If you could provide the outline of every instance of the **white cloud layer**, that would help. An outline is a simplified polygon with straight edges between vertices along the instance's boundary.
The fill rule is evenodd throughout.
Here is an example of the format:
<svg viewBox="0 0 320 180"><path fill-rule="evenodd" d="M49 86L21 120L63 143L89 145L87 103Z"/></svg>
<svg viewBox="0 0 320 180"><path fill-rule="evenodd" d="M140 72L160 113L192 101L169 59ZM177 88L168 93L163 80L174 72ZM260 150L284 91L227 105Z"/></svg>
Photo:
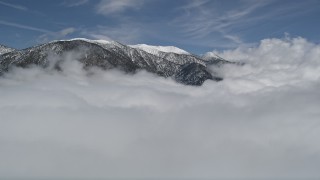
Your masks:
<svg viewBox="0 0 320 180"><path fill-rule="evenodd" d="M319 122L320 112L320 60L320 46L309 42L302 38L291 39L266 39L256 48L240 48L219 53L224 58L245 61L247 65L241 66L228 65L219 70L225 75L225 80L221 82L206 81L202 87L193 87L176 84L173 80L161 78L142 71L135 75L126 75L117 71L109 71L105 72L95 69L86 72L81 69L81 65L68 56L68 60L63 66L63 72L55 72L34 67L29 69L15 69L0 79L0 177L101 178L107 177L138 178L146 177L173 178L220 178L225 177L245 178L249 177L272 178L276 177L297 178L319 178L320 156L320 126Z"/></svg>

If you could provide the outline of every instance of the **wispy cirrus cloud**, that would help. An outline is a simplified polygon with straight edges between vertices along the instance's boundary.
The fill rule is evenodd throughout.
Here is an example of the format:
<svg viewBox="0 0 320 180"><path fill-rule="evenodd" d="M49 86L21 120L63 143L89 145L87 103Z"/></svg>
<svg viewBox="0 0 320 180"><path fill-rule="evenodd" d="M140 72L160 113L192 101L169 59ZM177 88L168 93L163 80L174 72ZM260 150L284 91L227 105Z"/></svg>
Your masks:
<svg viewBox="0 0 320 180"><path fill-rule="evenodd" d="M15 4L5 2L1 1L0 0L0 5L2 5L12 8L19 10L26 11L28 11L28 8L27 7Z"/></svg>
<svg viewBox="0 0 320 180"><path fill-rule="evenodd" d="M77 29L73 27L69 27L62 29L58 31L54 31L46 29L30 26L13 22L11 22L0 20L0 24L3 25L21 29L33 31L41 33L42 34L38 37L37 41L43 43L43 42L47 42L56 39L60 39L65 37L77 31Z"/></svg>
<svg viewBox="0 0 320 180"><path fill-rule="evenodd" d="M144 7L148 1L144 0L100 0L95 6L95 12L106 17L104 18L109 18L113 20L115 19L117 20L116 24L110 26L110 25L101 24L94 27L88 27L81 30L80 34L86 37L94 39L115 40L124 43L130 44L138 42L142 38L142 34L147 31L147 24L138 19L135 19L135 16L127 16L126 11L136 11Z"/></svg>
<svg viewBox="0 0 320 180"><path fill-rule="evenodd" d="M4 6L17 10L26 12L31 13L37 15L44 16L44 14L40 12L29 9L28 7L17 4L7 3L9 2L0 1L0 7L1 5Z"/></svg>
<svg viewBox="0 0 320 180"><path fill-rule="evenodd" d="M255 27L265 23L267 23L276 19L287 18L297 16L310 10L310 8L303 8L307 6L310 7L316 1L298 2L289 1L278 5L276 1L272 0L268 1L263 0L259 1L245 0L233 1L232 5L224 4L224 2L201 0L193 0L186 4L176 9L182 14L174 19L172 23L179 27L184 35L190 38L197 39L205 39L209 37L212 39L219 39L225 41L229 41L229 44L233 44L236 46L247 42L244 36L245 32L251 28L249 27Z"/></svg>
<svg viewBox="0 0 320 180"><path fill-rule="evenodd" d="M21 29L29 30L38 32L47 33L53 33L53 32L49 30L36 27L25 25L17 23L11 22L0 20L0 24L7 26L13 27Z"/></svg>
<svg viewBox="0 0 320 180"><path fill-rule="evenodd" d="M40 35L37 40L38 42L43 43L50 41L64 38L76 32L77 30L76 28L72 27L69 27L62 29L56 32L51 32Z"/></svg>
<svg viewBox="0 0 320 180"><path fill-rule="evenodd" d="M87 4L89 1L90 0L68 0L64 1L61 5L68 7L75 7Z"/></svg>
<svg viewBox="0 0 320 180"><path fill-rule="evenodd" d="M178 17L173 21L181 27L186 35L190 37L197 38L201 38L206 37L213 33L216 33L233 42L239 44L243 42L240 37L236 35L231 33L231 29L235 27L240 26L243 24L247 24L249 21L253 21L252 14L259 9L269 4L272 1L260 1L254 2L244 1L238 4L240 6L234 6L229 9L220 9L219 4L214 2L205 0L197 1L192 1L188 4L179 8L180 11L183 11L183 15Z"/></svg>
<svg viewBox="0 0 320 180"><path fill-rule="evenodd" d="M80 33L83 36L94 39L115 40L120 42L129 44L134 43L136 43L141 37L144 31L141 29L139 24L127 22L118 26L112 27L106 26L102 26L102 25L92 28L90 28L82 29ZM130 29L130 31L127 30Z"/></svg>
<svg viewBox="0 0 320 180"><path fill-rule="evenodd" d="M107 15L113 15L124 12L125 10L132 9L136 10L140 8L145 2L145 0L101 0L96 6L96 11L98 14Z"/></svg>

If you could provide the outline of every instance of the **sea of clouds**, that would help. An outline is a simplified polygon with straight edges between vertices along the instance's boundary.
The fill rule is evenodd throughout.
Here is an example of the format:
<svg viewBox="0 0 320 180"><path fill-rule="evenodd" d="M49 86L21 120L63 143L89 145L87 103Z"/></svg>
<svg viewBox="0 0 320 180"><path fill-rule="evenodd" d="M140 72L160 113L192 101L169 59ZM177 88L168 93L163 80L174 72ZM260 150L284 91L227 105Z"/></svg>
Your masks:
<svg viewBox="0 0 320 180"><path fill-rule="evenodd" d="M309 42L303 38L296 38L270 39L262 40L260 44L252 48L244 47L215 53L229 60L245 62L244 66L232 65L225 65L221 68L209 67L223 75L224 80L220 82L206 81L202 87L184 86L169 78L164 78L142 71L134 75L128 75L116 70L104 71L97 69L83 70L81 64L69 55L60 72L34 67L26 69L14 68L7 74L0 78L0 177L17 178L131 178L254 178L320 178L320 45Z"/></svg>

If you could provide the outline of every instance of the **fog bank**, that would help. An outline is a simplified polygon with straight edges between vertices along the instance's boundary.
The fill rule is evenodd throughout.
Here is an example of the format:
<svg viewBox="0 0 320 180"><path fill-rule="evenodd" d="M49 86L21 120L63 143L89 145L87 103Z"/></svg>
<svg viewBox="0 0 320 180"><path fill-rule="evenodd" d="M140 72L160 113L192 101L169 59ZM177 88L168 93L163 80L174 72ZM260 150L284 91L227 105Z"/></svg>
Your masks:
<svg viewBox="0 0 320 180"><path fill-rule="evenodd" d="M220 82L207 81L200 87L184 86L169 78L164 78L142 71L134 75L125 74L116 70L104 71L97 69L83 70L81 65L75 60L76 56L69 56L61 72L34 67L26 69L16 68L0 78L0 177L59 178L277 178L319 178L320 156L320 101L320 46L301 38L286 38L282 39L264 39L258 46L250 48L245 47L216 53L226 59L245 62L245 66L225 65L219 69L210 67L224 75L224 80Z"/></svg>

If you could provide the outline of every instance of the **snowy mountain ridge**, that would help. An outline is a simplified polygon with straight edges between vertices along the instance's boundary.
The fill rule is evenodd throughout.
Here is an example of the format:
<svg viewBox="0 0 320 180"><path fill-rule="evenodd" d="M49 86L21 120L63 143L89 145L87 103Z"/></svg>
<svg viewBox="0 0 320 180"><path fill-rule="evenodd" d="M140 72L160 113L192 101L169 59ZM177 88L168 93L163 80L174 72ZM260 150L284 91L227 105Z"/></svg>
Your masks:
<svg viewBox="0 0 320 180"><path fill-rule="evenodd" d="M139 44L135 45L129 45L130 47L143 50L151 54L158 55L159 55L159 52L170 53L183 54L190 55L190 53L184 50L174 46L156 46L144 44Z"/></svg>
<svg viewBox="0 0 320 180"><path fill-rule="evenodd" d="M26 68L35 65L45 68L50 68L54 70L61 70L64 61L67 61L64 54L69 52L76 53L75 59L83 64L83 68L87 69L91 67L98 67L104 70L114 69L115 68L130 74L138 71L143 70L165 77L169 77L180 83L187 85L193 85L200 86L207 80L219 81L223 79L218 74L206 66L211 65L218 66L228 62L222 59L214 58L207 60L172 46L167 47L143 45L131 46L125 45L115 41L96 40L92 40L80 38L75 39L65 40L58 40L21 50L16 50L0 55L0 75L10 70L10 67L15 66ZM54 62L50 61L54 56ZM146 51L141 49L142 46ZM152 50L150 54L150 49Z"/></svg>
<svg viewBox="0 0 320 180"><path fill-rule="evenodd" d="M144 44L138 44L134 45L127 45L130 47L135 49L139 49L151 54L155 55L159 55L160 52L166 53L170 53L181 54L191 55L190 53L184 50L174 46L156 46ZM104 40L94 40L83 38L72 38L74 39L62 40L60 41L69 41L80 40L84 41L101 45L111 45L109 44L117 45L118 43L118 42L111 40L112 41Z"/></svg>
<svg viewBox="0 0 320 180"><path fill-rule="evenodd" d="M72 38L74 39L59 40L56 41L71 41L79 40L88 42L92 43L101 44L110 44L116 42L114 41L100 40L93 40L85 38ZM55 41L51 41L54 42L55 42Z"/></svg>

